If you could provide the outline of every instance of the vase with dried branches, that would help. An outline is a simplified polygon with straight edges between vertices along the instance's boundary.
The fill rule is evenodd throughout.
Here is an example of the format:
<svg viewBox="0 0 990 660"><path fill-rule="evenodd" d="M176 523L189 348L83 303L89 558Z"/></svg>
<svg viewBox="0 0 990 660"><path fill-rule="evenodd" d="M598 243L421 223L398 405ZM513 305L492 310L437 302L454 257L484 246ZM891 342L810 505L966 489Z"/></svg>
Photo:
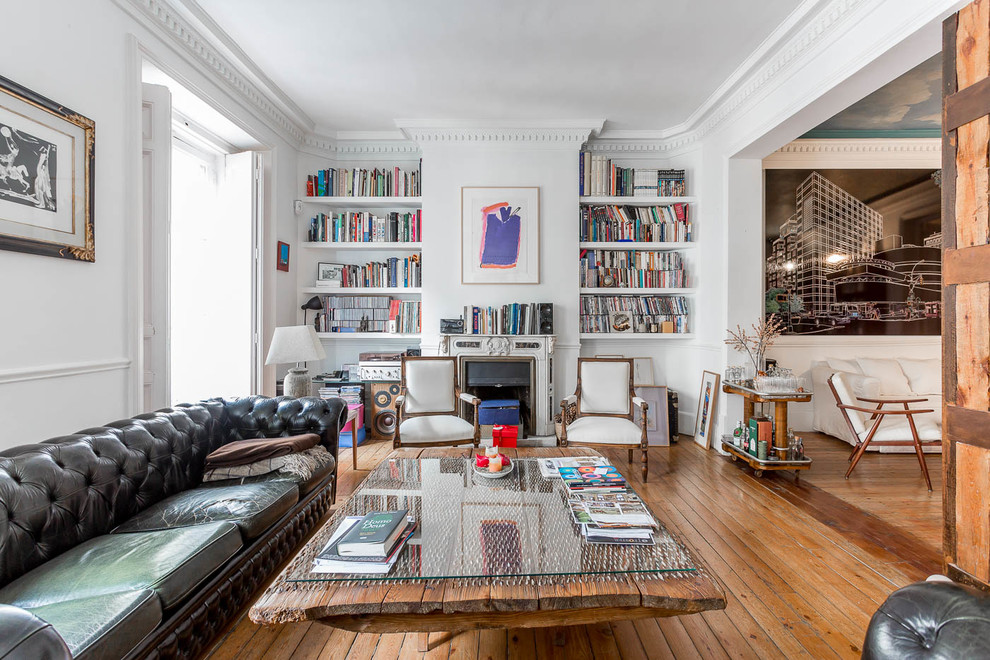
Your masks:
<svg viewBox="0 0 990 660"><path fill-rule="evenodd" d="M727 330L728 337L724 342L740 352L748 355L754 366L755 375L764 375L765 367L765 353L774 343L781 334L784 328L783 322L775 313L763 318L759 324L753 324L751 328L753 333L738 324L736 330Z"/></svg>

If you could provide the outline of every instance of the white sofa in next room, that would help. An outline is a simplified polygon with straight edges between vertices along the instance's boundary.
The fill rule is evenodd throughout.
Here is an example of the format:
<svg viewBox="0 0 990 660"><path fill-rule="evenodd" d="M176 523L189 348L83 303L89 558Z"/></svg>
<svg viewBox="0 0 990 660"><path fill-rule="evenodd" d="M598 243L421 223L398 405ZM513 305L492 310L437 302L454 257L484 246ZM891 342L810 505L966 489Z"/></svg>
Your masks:
<svg viewBox="0 0 990 660"><path fill-rule="evenodd" d="M852 445L856 442L838 408L827 381L833 373L840 372L856 397L875 399L925 398L928 402L910 404L911 408L932 409L931 413L916 416L919 433L930 436L941 433L942 416L941 363L940 359L876 358L861 357L841 359L830 358L812 364L811 374L815 396L813 398L813 426L814 430L836 437ZM915 452L912 446L871 446L867 450L886 453ZM941 452L940 446L925 447L925 452ZM905 440L911 440L910 432L905 423ZM894 423L887 418L879 429ZM862 404L871 409L875 404Z"/></svg>

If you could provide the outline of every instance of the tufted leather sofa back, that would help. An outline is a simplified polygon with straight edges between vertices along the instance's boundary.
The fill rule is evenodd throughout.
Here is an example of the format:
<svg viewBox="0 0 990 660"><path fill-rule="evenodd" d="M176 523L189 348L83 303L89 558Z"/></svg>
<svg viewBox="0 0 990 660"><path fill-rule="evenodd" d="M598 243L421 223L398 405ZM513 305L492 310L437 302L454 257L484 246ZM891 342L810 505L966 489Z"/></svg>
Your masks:
<svg viewBox="0 0 990 660"><path fill-rule="evenodd" d="M84 541L107 532L145 508L169 496L201 484L205 457L217 447L237 439L318 433L329 450L336 455L337 433L346 416L346 408L341 400L270 398L255 396L238 399L216 399L145 414L32 445L16 447L0 453L0 587L51 558Z"/></svg>

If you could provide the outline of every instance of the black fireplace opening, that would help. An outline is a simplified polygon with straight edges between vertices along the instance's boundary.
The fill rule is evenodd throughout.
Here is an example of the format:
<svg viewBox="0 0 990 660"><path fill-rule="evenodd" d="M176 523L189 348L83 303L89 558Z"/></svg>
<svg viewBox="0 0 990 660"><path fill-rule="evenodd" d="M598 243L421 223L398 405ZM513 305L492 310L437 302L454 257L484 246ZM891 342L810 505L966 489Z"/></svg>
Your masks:
<svg viewBox="0 0 990 660"><path fill-rule="evenodd" d="M520 401L520 437L525 438L535 430L535 411L532 402L532 395L534 375L534 363L532 359L482 357L480 358L462 358L463 390L477 397L483 401L501 399L512 399Z"/></svg>

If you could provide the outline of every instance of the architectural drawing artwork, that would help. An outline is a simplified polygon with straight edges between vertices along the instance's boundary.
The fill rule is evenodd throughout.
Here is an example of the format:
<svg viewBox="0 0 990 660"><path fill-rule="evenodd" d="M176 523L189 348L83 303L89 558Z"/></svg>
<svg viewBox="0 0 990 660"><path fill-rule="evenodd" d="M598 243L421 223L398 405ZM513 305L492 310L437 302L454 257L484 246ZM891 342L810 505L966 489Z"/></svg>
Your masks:
<svg viewBox="0 0 990 660"><path fill-rule="evenodd" d="M899 235L883 236L883 216L814 171L796 189L796 212L780 227L779 236L773 242L766 266L767 313L777 313L785 322L788 334L853 334L872 335L895 334L940 334L941 233L928 236L921 246L905 244Z"/></svg>

